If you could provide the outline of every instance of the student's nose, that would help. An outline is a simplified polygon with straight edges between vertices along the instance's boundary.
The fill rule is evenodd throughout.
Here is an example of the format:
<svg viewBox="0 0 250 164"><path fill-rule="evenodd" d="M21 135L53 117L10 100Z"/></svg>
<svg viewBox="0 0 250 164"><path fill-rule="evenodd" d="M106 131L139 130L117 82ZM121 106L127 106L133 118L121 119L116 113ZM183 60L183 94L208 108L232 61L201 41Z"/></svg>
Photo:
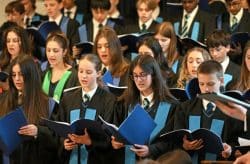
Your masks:
<svg viewBox="0 0 250 164"><path fill-rule="evenodd" d="M20 75L17 75L13 78L17 81L20 80Z"/></svg>
<svg viewBox="0 0 250 164"><path fill-rule="evenodd" d="M209 87L207 86L205 86L205 92L208 93L209 93Z"/></svg>
<svg viewBox="0 0 250 164"><path fill-rule="evenodd" d="M106 51L106 47L104 46L101 47L101 52L105 52Z"/></svg>

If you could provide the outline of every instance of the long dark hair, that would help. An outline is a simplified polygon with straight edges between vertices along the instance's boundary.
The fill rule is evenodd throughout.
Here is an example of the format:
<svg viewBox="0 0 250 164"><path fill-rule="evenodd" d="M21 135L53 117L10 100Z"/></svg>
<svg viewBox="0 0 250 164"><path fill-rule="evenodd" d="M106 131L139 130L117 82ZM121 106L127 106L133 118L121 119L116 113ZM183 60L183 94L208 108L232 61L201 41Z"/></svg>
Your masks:
<svg viewBox="0 0 250 164"><path fill-rule="evenodd" d="M138 66L146 73L150 74L152 77L152 87L154 95L153 97L153 101L157 103L163 101L169 101L174 100L174 98L170 93L168 88L162 76L161 71L158 64L154 58L152 56L148 55L139 55L134 59L130 65L129 70L129 74L131 78L133 74L133 70L134 70L136 66ZM125 100L126 105L134 105L140 101L140 92L136 86L135 82L130 78L128 80L128 87L125 91L123 95L118 99L121 100Z"/></svg>
<svg viewBox="0 0 250 164"><path fill-rule="evenodd" d="M107 41L109 45L109 50L111 57L111 63L110 68L111 74L115 77L120 77L127 71L129 63L124 59L120 41L116 33L112 28L105 26L104 27L100 29L96 36L94 43L94 53L97 54L97 42L98 42L100 38L105 38Z"/></svg>
<svg viewBox="0 0 250 164"><path fill-rule="evenodd" d="M159 65L161 69L166 68L164 67L168 68L168 65L166 59L164 57L162 49L159 43L154 37L150 36L148 37L146 37L139 41L138 45L138 49L143 45L147 46L148 48L152 50L153 54L155 59Z"/></svg>
<svg viewBox="0 0 250 164"><path fill-rule="evenodd" d="M235 89L239 90L243 92L249 89L250 89L250 84L249 86L250 80L250 70L248 70L246 63L246 58L247 52L250 48L250 41L248 41L245 46L243 53L243 55L241 69L240 79L237 84Z"/></svg>
<svg viewBox="0 0 250 164"><path fill-rule="evenodd" d="M42 117L48 117L48 113L49 109L48 104L48 98L43 92L41 86L41 79L40 72L39 72L37 64L35 63L33 58L27 55L23 55L25 56L19 56L13 60L13 61L10 66L9 85L9 91L3 104L2 103L2 108L0 112L1 116L13 110L18 106L19 106L18 101L18 97L19 93L15 86L12 78L13 74L12 75L12 70L15 65L19 65L23 77L24 83L24 88L22 94L22 106L25 114L29 123L38 123L41 116Z"/></svg>
<svg viewBox="0 0 250 164"><path fill-rule="evenodd" d="M26 31L21 27L17 25L13 25L4 31L2 39L3 40L2 43L3 43L2 54L0 56L0 67L1 69L5 69L10 63L11 59L10 55L8 51L7 44L7 36L9 32L13 32L19 37L20 43L20 55L26 54L31 55L31 53L30 49L31 45L30 40Z"/></svg>

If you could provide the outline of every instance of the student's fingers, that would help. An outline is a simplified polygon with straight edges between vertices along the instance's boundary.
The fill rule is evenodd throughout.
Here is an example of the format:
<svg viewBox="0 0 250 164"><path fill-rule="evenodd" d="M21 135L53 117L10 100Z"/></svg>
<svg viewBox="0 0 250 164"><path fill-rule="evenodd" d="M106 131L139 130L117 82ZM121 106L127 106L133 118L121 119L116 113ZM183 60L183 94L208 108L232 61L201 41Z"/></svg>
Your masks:
<svg viewBox="0 0 250 164"><path fill-rule="evenodd" d="M201 143L200 144L200 140L196 140L192 141L185 140L185 142L183 142L183 148L186 150L194 150L198 147L199 147Z"/></svg>
<svg viewBox="0 0 250 164"><path fill-rule="evenodd" d="M234 103L229 103L225 104L221 102L217 101L216 102L217 107L222 111L222 112L231 117L244 121L245 115L246 115L247 109L242 106L238 105Z"/></svg>
<svg viewBox="0 0 250 164"><path fill-rule="evenodd" d="M247 153L237 158L233 164L249 164L250 162L250 153Z"/></svg>
<svg viewBox="0 0 250 164"><path fill-rule="evenodd" d="M202 139L199 139L197 143L196 143L194 147L195 147L194 150L198 150L202 148L203 146L204 148L203 141Z"/></svg>
<svg viewBox="0 0 250 164"><path fill-rule="evenodd" d="M74 149L77 145L78 144L70 143L69 144L65 144L64 146L66 150L70 150Z"/></svg>
<svg viewBox="0 0 250 164"><path fill-rule="evenodd" d="M111 141L112 147L115 149L119 149L125 146L124 145L124 144L116 141L114 137L113 137Z"/></svg>
<svg viewBox="0 0 250 164"><path fill-rule="evenodd" d="M77 135L73 134L68 134L68 137L71 141L76 142L77 138Z"/></svg>
<svg viewBox="0 0 250 164"><path fill-rule="evenodd" d="M140 145L140 146L139 150L137 145L136 148L134 147L129 148L136 153L139 157L144 157L148 155L149 151L147 146L145 145Z"/></svg>
<svg viewBox="0 0 250 164"><path fill-rule="evenodd" d="M31 124L24 126L19 129L18 132L19 134L31 136L37 136L38 130L36 126L32 124Z"/></svg>
<svg viewBox="0 0 250 164"><path fill-rule="evenodd" d="M73 142L69 139L68 138L64 139L64 144L69 142Z"/></svg>
<svg viewBox="0 0 250 164"><path fill-rule="evenodd" d="M224 150L222 152L222 156L225 158L229 158L230 154L231 156L232 151L232 147L226 143L223 143L223 146Z"/></svg>
<svg viewBox="0 0 250 164"><path fill-rule="evenodd" d="M135 152L139 153L146 152L144 151L148 148L147 147L146 145L141 145L135 144L132 148L131 146L131 150Z"/></svg>
<svg viewBox="0 0 250 164"><path fill-rule="evenodd" d="M137 149L141 149L144 148L145 145L134 144L133 147Z"/></svg>
<svg viewBox="0 0 250 164"><path fill-rule="evenodd" d="M88 135L87 136L89 135L86 127L84 130L84 135Z"/></svg>

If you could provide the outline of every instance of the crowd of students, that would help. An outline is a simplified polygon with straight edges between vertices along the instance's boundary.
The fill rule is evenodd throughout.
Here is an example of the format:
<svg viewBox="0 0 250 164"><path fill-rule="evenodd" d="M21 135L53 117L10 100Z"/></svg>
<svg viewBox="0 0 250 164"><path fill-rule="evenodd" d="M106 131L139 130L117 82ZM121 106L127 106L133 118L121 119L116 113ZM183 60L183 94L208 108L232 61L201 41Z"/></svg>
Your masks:
<svg viewBox="0 0 250 164"><path fill-rule="evenodd" d="M192 79L197 79L200 93L221 92L228 90L239 90L242 94L250 90L250 41L237 49L231 49L231 34L238 32L249 32L250 13L241 7L240 0L226 0L223 4L227 13L220 14L202 10L199 6L199 0L181 0L181 5L174 9L158 0L138 0L133 4L138 15L127 17L121 8L123 2L118 0L92 0L88 2L89 8L82 11L74 0L44 0L44 5L48 16L43 16L35 12L35 0L17 0L9 3L5 10L8 20L0 28L1 40L0 71L9 74L8 78L0 81L0 103L3 107L0 111L0 116L4 116L18 107L22 107L28 121L27 125L20 128L19 134L27 137L15 151L7 157L12 164L35 163L60 163L81 164L85 163L94 164L100 163L131 164L138 162L145 163L172 163L176 162L185 163L198 163L203 160L235 160L239 155L234 147L239 145L238 137L250 138L249 127L249 112L244 108L236 105L239 110L235 109L229 113L222 109L234 108L218 102L212 103L212 110L209 114L206 106L212 102L195 97L184 102L179 101L177 96L171 94L170 88L176 88L185 89ZM98 115L106 121L119 126L133 110L136 104L140 104L158 125L151 135L148 142L143 145L126 145L113 136L92 133L90 129L82 129L84 135L69 134L67 138L61 138L50 129L40 122L40 117L71 123L78 119L88 119L98 121ZM223 142L223 150L218 154L213 154L201 151L204 141L200 139L192 140L184 136L181 143L161 139L159 135L178 129L186 129L195 130L201 128L205 128L216 132L221 138ZM28 33L27 29L45 21L54 21L61 30L50 32L47 37L44 45L38 45L34 37ZM120 35L130 33L147 34L136 42L136 51L130 51L129 43L124 45L120 41ZM120 96L115 95L108 89L102 79L106 72L111 72L113 86L128 86ZM75 45L81 42L93 42L93 53L84 53L84 49ZM191 46L183 45L181 40L185 37L202 42L202 46ZM5 161L5 155L3 151L1 161ZM233 18L237 18L236 25ZM230 118L230 113L234 115Z"/></svg>

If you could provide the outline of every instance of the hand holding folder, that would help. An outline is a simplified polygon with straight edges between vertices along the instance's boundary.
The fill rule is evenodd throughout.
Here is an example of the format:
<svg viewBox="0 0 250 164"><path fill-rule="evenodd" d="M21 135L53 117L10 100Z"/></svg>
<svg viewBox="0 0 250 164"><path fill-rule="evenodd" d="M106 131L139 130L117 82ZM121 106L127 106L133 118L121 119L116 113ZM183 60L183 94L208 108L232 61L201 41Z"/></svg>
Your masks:
<svg viewBox="0 0 250 164"><path fill-rule="evenodd" d="M137 144L142 145L146 144L149 140L152 132L156 126L156 124L149 114L138 104L137 104L133 110L120 126L119 128L117 127L113 124L108 123L105 121L99 116L100 119L103 123L103 127L106 132L111 136L113 135L118 141L123 143L126 144L132 145Z"/></svg>
<svg viewBox="0 0 250 164"><path fill-rule="evenodd" d="M18 130L23 126L27 125L27 121L22 109L20 107L12 112L6 115L0 119L0 147L1 151L8 155L10 154L19 146L23 139L21 135L19 133L18 135Z"/></svg>
<svg viewBox="0 0 250 164"><path fill-rule="evenodd" d="M96 135L104 134L104 132L100 123L100 122L95 121L87 119L80 119L75 121L70 124L66 122L62 122L49 120L45 118L42 118L42 122L45 123L43 124L52 130L61 137L66 138L68 138L68 134L72 134L83 135L84 133L84 129L87 129L88 132L91 136L91 134Z"/></svg>
<svg viewBox="0 0 250 164"><path fill-rule="evenodd" d="M188 140L192 141L193 140L197 140L201 139L203 140L203 144L204 146L198 151L201 151L218 154L225 149L223 149L223 144L221 138L215 133L207 129L201 128L202 129L198 129L192 132L190 130L186 129L180 129L169 132L162 135L159 137L163 140L176 142L174 143L182 143L183 137L186 135L188 139Z"/></svg>

